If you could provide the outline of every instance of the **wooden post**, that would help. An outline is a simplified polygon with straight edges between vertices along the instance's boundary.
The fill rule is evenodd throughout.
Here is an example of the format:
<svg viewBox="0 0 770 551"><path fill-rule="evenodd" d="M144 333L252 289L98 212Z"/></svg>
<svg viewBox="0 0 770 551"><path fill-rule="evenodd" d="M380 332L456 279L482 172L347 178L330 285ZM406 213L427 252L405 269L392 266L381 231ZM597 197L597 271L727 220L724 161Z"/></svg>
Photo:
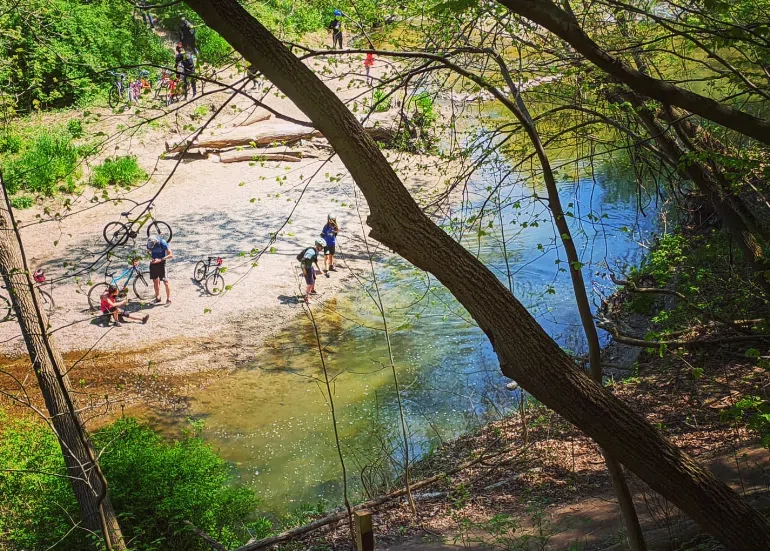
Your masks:
<svg viewBox="0 0 770 551"><path fill-rule="evenodd" d="M354 512L357 551L374 551L374 536L371 511L366 510L363 510Z"/></svg>

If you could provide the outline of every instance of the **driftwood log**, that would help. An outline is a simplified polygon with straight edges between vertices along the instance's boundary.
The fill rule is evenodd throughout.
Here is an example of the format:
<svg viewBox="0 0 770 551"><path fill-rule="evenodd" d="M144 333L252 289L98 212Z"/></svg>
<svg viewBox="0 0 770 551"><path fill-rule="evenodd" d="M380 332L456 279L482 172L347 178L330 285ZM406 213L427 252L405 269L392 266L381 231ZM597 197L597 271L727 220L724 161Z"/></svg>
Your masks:
<svg viewBox="0 0 770 551"><path fill-rule="evenodd" d="M167 141L165 145L167 153L174 153L183 151L187 147L193 147L198 149L215 150L243 146L264 146L277 143L293 143L300 140L322 137L319 131L303 126L286 123L278 124L273 123L261 125L255 128L241 127L228 132L208 137L201 137L191 142L187 139L177 143ZM365 129L377 141L391 141L395 135L395 131L387 127L378 126Z"/></svg>
<svg viewBox="0 0 770 551"><path fill-rule="evenodd" d="M232 127L239 127L248 126L254 124L258 122L262 122L268 120L272 117L271 113L260 112L256 112L247 117L243 122L237 123L233 123Z"/></svg>
<svg viewBox="0 0 770 551"><path fill-rule="evenodd" d="M224 152L219 155L219 159L221 163L229 163L249 161L259 162L260 161L274 161L299 162L306 157L318 157L312 154L304 155L299 151L277 152L264 152L257 148L255 149L248 149Z"/></svg>

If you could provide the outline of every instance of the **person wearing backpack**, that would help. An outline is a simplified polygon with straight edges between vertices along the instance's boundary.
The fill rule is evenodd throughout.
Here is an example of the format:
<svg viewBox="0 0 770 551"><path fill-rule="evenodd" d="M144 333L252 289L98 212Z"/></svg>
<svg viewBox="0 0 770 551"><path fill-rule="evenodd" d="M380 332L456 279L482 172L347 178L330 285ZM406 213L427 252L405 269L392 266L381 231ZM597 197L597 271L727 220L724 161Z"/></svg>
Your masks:
<svg viewBox="0 0 770 551"><path fill-rule="evenodd" d="M334 12L334 17L328 26L328 28L332 33L332 38L333 42L332 49L336 49L337 42L339 45L339 49L343 49L342 22L337 18L343 14L337 8Z"/></svg>
<svg viewBox="0 0 770 551"><path fill-rule="evenodd" d="M326 244L325 239L319 238L315 241L314 247L308 247L304 249L296 256L301 265L303 275L307 284L306 295L304 301L309 302L310 294L317 294L315 290L316 274L315 276L314 264L320 274L325 273L320 268L318 264L318 254L323 251Z"/></svg>
<svg viewBox="0 0 770 551"><path fill-rule="evenodd" d="M182 16L180 20L179 28L180 34L180 41L186 51L197 54L195 30L194 26L189 21L186 17Z"/></svg>

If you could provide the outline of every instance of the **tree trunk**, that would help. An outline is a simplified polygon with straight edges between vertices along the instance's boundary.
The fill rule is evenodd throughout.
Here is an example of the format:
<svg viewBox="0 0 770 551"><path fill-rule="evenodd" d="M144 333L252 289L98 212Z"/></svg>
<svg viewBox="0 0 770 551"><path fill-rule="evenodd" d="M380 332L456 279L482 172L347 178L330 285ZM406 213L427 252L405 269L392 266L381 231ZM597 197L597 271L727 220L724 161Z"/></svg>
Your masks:
<svg viewBox="0 0 770 551"><path fill-rule="evenodd" d="M107 548L116 551L126 549L118 522L101 475L87 432L71 400L71 388L63 359L52 336L47 334L48 320L39 295L35 289L25 260L21 242L15 229L4 185L0 174L0 184L2 196L0 200L0 273L12 298L14 309L25 341L32 365L63 455L73 491L79 506L83 527L97 534L102 533L107 543Z"/></svg>
<svg viewBox="0 0 770 551"><path fill-rule="evenodd" d="M770 540L770 527L762 515L666 439L640 416L578 368L489 269L431 221L423 212L400 181L374 141L369 137L354 116L326 86L277 39L235 0L185 0L211 28L218 32L254 67L264 74L305 113L329 141L345 164L367 200L371 213L367 220L373 238L386 245L419 268L432 273L446 286L473 317L490 340L499 359L503 373L518 382L531 394L582 430L655 490L675 504L731 549L743 551L749 549L764 550Z"/></svg>

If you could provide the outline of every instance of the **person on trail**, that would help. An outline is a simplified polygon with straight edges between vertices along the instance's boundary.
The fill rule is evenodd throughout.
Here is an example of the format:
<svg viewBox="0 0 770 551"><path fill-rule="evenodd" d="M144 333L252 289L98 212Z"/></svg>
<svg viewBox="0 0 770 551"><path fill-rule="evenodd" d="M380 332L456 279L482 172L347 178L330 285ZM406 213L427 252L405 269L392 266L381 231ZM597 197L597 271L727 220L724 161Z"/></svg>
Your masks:
<svg viewBox="0 0 770 551"><path fill-rule="evenodd" d="M307 284L306 295L304 301L309 302L310 294L317 294L315 290L316 274L313 265L317 268L319 273L325 273L320 268L318 264L318 256L325 246L325 241L321 238L317 238L313 247L308 247L301 252L297 257L301 265L303 275Z"/></svg>
<svg viewBox="0 0 770 551"><path fill-rule="evenodd" d="M185 51L182 42L178 42L175 48L176 52L175 59L175 67L179 66L182 62L184 58Z"/></svg>
<svg viewBox="0 0 770 551"><path fill-rule="evenodd" d="M336 9L334 12L334 17L328 26L328 28L332 33L332 49L336 49L337 42L339 44L339 49L343 49L342 22L337 18L343 15L340 10Z"/></svg>
<svg viewBox="0 0 770 551"><path fill-rule="evenodd" d="M147 0L138 0L136 4L136 9L138 9L142 17L144 23L149 25L151 29L155 30L155 23L153 17L148 8L148 4Z"/></svg>
<svg viewBox="0 0 770 551"><path fill-rule="evenodd" d="M185 88L185 99L187 99L187 93L190 87L192 89L192 97L195 98L197 94L197 87L195 75L195 58L192 53L191 53L183 49L181 62L183 79L187 86Z"/></svg>
<svg viewBox="0 0 770 551"><path fill-rule="evenodd" d="M154 304L158 304L162 302L160 295L160 281L164 282L166 293L166 304L172 304L171 291L166 272L166 260L173 258L173 254L170 250L167 243L159 236L151 236L147 242L147 250L151 257L150 266L150 278L153 282L155 295Z"/></svg>
<svg viewBox="0 0 770 551"><path fill-rule="evenodd" d="M334 255L336 251L336 240L339 229L335 215L329 214L327 217L327 222L322 229L321 236L324 241L324 266L327 270L327 277L329 277L328 271L336 271L334 264Z"/></svg>
<svg viewBox="0 0 770 551"><path fill-rule="evenodd" d="M374 64L374 55L372 52L368 52L364 61L364 65L366 73L366 81L369 86L372 84L372 79L370 76L370 71Z"/></svg>
<svg viewBox="0 0 770 551"><path fill-rule="evenodd" d="M128 298L119 299L119 290L118 286L114 284L110 284L107 290L100 298L100 308L103 314L107 314L113 319L115 328L121 326L120 318L140 321L145 325L149 318L149 314L135 317L119 307L128 305Z"/></svg>
<svg viewBox="0 0 770 551"><path fill-rule="evenodd" d="M196 38L196 32L194 26L183 16L182 16L179 24L180 40L185 50L193 54L197 55Z"/></svg>

